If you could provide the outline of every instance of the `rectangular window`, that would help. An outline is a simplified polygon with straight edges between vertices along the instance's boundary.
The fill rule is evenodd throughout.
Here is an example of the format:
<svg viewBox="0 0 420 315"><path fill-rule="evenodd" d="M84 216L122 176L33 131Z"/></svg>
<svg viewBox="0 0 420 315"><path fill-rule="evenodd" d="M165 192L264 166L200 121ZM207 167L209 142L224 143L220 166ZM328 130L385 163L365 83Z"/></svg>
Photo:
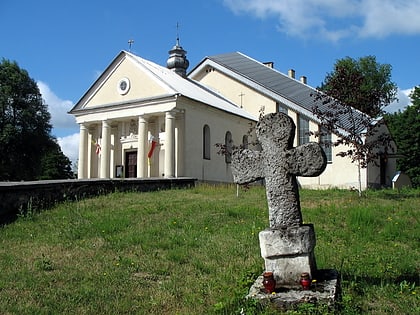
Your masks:
<svg viewBox="0 0 420 315"><path fill-rule="evenodd" d="M320 142L320 144L323 149L325 153L327 158L327 162L330 163L332 162L332 138L331 133L325 130L326 129L321 129Z"/></svg>
<svg viewBox="0 0 420 315"><path fill-rule="evenodd" d="M284 107L281 103L277 102L276 103L277 112L281 112L282 113L287 114L287 110L286 107Z"/></svg>
<svg viewBox="0 0 420 315"><path fill-rule="evenodd" d="M309 142L309 120L299 115L298 126L299 124L299 145L301 145Z"/></svg>

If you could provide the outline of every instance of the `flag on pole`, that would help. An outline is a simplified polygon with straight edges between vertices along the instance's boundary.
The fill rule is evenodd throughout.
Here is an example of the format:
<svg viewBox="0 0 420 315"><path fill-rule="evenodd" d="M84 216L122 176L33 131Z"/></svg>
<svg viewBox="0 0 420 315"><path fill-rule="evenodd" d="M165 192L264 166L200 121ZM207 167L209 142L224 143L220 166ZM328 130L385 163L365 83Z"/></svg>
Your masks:
<svg viewBox="0 0 420 315"><path fill-rule="evenodd" d="M152 139L151 142L149 151L147 157L150 159L152 156L154 151L157 144L157 141L156 141Z"/></svg>
<svg viewBox="0 0 420 315"><path fill-rule="evenodd" d="M100 146L98 143L94 144L96 145L96 150L95 151L97 155L99 155L101 151L101 147Z"/></svg>
<svg viewBox="0 0 420 315"><path fill-rule="evenodd" d="M95 152L98 156L99 155L101 151L101 147L98 142L99 141L94 141L92 138L92 144L95 145L96 149Z"/></svg>

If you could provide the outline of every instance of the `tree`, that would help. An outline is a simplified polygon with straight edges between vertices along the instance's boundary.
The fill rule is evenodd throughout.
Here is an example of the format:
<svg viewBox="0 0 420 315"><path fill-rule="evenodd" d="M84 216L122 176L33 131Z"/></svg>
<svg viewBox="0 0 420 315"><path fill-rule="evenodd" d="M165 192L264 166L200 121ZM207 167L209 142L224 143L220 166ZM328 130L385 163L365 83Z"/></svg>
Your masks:
<svg viewBox="0 0 420 315"><path fill-rule="evenodd" d="M50 116L47 106L44 102L35 81L29 77L27 71L20 68L17 63L2 59L0 66L0 174L0 180L34 180L43 177L43 171L42 161L45 155L49 154L53 151L57 152L57 147L50 144L56 140L50 134L52 127L50 123ZM60 168L66 168L66 164L56 166Z"/></svg>
<svg viewBox="0 0 420 315"><path fill-rule="evenodd" d="M339 60L335 63L333 71L327 74L325 79L321 86L320 90L342 103L357 109L370 116L375 118L384 113L382 109L396 99L397 89L396 84L391 81L391 73L392 67L388 64L378 64L375 56L366 56L358 59L358 60L348 57Z"/></svg>
<svg viewBox="0 0 420 315"><path fill-rule="evenodd" d="M414 187L420 187L420 167L419 163L420 159L420 86L416 86L410 96L413 104L396 113L386 115L385 119L398 148L398 153L403 156L397 160L397 168L407 174L410 178Z"/></svg>
<svg viewBox="0 0 420 315"><path fill-rule="evenodd" d="M63 154L59 145L56 140L57 139L52 138L49 142L45 148L45 152L42 156L41 163L41 175L37 178L41 180L52 179L58 179L73 178L74 176L71 166L71 161L67 156Z"/></svg>
<svg viewBox="0 0 420 315"><path fill-rule="evenodd" d="M397 89L395 84L390 81L390 65L381 65L377 63L375 57L369 56L355 60L349 57L337 61L334 67L334 71L328 74L321 87L313 94L314 98L313 113L319 120L321 129L313 134L320 137L332 133L338 137L335 142L321 143L325 146L333 146L346 145L348 149L337 154L343 157L349 157L352 161L357 163L359 183L358 191L360 196L362 191L361 178L361 168L367 167L369 163L375 163L380 156L387 155L392 149L390 135L382 132L383 120L378 117L383 113L383 108L395 99Z"/></svg>

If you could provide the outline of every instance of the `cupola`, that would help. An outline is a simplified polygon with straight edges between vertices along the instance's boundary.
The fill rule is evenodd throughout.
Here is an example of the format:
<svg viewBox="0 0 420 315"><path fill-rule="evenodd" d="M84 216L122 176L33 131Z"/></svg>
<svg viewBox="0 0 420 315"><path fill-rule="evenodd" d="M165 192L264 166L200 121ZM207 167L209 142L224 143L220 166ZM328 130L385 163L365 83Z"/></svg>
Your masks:
<svg viewBox="0 0 420 315"><path fill-rule="evenodd" d="M176 45L167 53L169 53L169 57L167 61L167 68L173 71L179 75L183 77L186 77L186 71L189 65L189 61L186 57L187 50L186 52L180 45L179 42L179 38L177 38L176 43Z"/></svg>

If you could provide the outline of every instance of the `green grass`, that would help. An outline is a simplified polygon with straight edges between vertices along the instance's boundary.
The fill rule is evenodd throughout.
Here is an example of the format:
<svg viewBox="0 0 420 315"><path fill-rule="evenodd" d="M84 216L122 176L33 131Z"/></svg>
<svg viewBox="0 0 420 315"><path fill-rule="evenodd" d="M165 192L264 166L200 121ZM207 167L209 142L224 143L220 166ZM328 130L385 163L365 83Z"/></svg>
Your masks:
<svg viewBox="0 0 420 315"><path fill-rule="evenodd" d="M273 310L244 299L250 285L263 270L263 262L259 250L258 233L269 224L264 188L260 187L240 191L240 198L236 198L236 186L200 186L189 190L177 190L143 193L117 193L72 203L63 203L50 210L21 217L13 223L0 228L0 314L240 314L241 310L247 314L274 314ZM334 268L340 271L342 278L343 299L340 314L420 314L419 297L419 227L420 191L369 191L367 198L358 198L356 192L337 190L315 191L303 190L300 195L304 222L314 224L317 237L316 256L318 268ZM303 305L289 314L324 314L329 311L321 306Z"/></svg>

